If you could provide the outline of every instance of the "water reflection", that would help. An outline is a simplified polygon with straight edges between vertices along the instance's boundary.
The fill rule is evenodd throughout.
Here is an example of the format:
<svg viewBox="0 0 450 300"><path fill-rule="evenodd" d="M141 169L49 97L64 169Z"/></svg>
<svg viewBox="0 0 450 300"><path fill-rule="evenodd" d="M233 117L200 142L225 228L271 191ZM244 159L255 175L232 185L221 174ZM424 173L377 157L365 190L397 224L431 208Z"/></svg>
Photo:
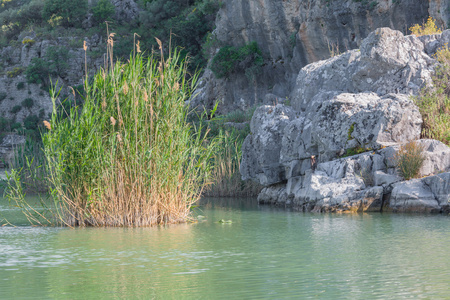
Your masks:
<svg viewBox="0 0 450 300"><path fill-rule="evenodd" d="M206 222L151 228L89 228L81 229L26 227L0 228L0 298L108 298L217 299L243 298L247 299L274 298L382 299L419 298L437 299L447 297L450 260L446 250L450 248L449 218L437 216L419 216L383 214L314 214L294 212L258 206L255 201L216 199L202 203L199 212L206 217ZM232 220L233 224L219 224L220 219Z"/></svg>

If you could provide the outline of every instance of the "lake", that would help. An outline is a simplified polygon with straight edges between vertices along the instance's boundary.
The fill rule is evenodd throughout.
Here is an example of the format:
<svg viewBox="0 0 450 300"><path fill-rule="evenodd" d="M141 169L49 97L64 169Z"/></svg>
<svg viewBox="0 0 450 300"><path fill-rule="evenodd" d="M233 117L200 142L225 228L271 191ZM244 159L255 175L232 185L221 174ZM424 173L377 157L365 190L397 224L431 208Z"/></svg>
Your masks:
<svg viewBox="0 0 450 300"><path fill-rule="evenodd" d="M414 215L377 213L365 214L318 214L297 212L257 205L256 199L205 199L195 213L206 217L197 223L148 228L63 228L20 226L0 228L0 299L104 299L115 298L140 299L384 299L422 298L427 299L450 299L450 218L439 215ZM24 220L16 208L11 208L2 199L0 212L10 220L24 225ZM233 223L217 223L223 219Z"/></svg>

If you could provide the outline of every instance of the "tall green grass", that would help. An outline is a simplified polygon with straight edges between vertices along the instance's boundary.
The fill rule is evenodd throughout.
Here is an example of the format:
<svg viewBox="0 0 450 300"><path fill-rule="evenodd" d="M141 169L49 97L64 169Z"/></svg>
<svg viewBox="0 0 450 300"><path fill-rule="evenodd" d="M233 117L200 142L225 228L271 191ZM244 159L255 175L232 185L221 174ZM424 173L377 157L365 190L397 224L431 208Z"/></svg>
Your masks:
<svg viewBox="0 0 450 300"><path fill-rule="evenodd" d="M184 104L195 87L196 75L187 80L187 64L180 60L179 52L175 51L168 57L159 61L139 55L131 57L128 63L112 63L112 47L109 47L109 61L103 70L95 75L92 81L85 84L85 97L83 105L72 107L65 117L56 112L58 93L52 90L53 111L51 120L45 123L47 130L42 136L50 193L54 202L53 211L57 221L68 226L149 226L159 224L185 222L189 217L191 205L198 200L204 187L209 181L212 154L216 145L215 140L207 140L208 131L187 122L188 106Z"/></svg>
<svg viewBox="0 0 450 300"><path fill-rule="evenodd" d="M212 179L212 183L208 186L205 189L204 195L210 197L253 197L258 195L262 188L258 183L251 181L244 181L242 180L239 172L242 154L242 146L244 138L240 133L232 130L226 131L221 130L217 135L218 146L213 156L213 166L211 174Z"/></svg>
<svg viewBox="0 0 450 300"><path fill-rule="evenodd" d="M433 78L433 84L424 88L418 96L414 98L414 101L418 107L423 119L422 131L421 136L424 138L436 139L450 146L450 49L446 46L436 52L436 58L440 64L436 68Z"/></svg>

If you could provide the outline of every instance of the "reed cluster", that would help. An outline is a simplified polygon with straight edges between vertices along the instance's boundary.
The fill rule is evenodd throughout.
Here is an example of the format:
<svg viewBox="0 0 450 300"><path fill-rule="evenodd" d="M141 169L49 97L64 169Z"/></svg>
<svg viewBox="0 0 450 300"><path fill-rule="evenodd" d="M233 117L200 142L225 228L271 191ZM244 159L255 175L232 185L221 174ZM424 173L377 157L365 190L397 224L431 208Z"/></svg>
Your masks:
<svg viewBox="0 0 450 300"><path fill-rule="evenodd" d="M185 104L195 86L196 76L186 79L187 65L181 61L178 51L172 52L166 59L162 54L159 62L136 53L127 63L116 62L112 64L112 46L105 67L90 81L85 83L85 98L82 107L74 106L67 113L67 117L63 117L54 110L50 121L44 123L48 131L42 135L51 195L53 199L55 214L60 222L69 226L141 226L185 222L189 217L191 205L198 200L208 179L215 142L206 140L208 131L187 122L188 109ZM55 108L59 93L52 91L52 99Z"/></svg>
<svg viewBox="0 0 450 300"><path fill-rule="evenodd" d="M205 188L204 196L213 197L254 197L260 192L262 188L260 184L252 181L245 181L241 180L239 169L241 161L243 140L241 136L234 131L220 131L217 137L218 146L216 151L213 156L213 166L211 174L212 182L210 185Z"/></svg>

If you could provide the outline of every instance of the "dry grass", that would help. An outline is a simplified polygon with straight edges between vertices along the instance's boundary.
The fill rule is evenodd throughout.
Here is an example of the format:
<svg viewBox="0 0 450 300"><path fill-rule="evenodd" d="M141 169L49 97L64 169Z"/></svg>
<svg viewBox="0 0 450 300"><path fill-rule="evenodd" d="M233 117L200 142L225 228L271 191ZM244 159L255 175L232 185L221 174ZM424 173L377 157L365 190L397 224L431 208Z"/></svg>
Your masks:
<svg viewBox="0 0 450 300"><path fill-rule="evenodd" d="M423 146L414 141L411 141L401 146L397 152L395 158L398 172L400 176L407 180L414 178L418 178L420 175L420 170L422 166L425 159L424 150Z"/></svg>

